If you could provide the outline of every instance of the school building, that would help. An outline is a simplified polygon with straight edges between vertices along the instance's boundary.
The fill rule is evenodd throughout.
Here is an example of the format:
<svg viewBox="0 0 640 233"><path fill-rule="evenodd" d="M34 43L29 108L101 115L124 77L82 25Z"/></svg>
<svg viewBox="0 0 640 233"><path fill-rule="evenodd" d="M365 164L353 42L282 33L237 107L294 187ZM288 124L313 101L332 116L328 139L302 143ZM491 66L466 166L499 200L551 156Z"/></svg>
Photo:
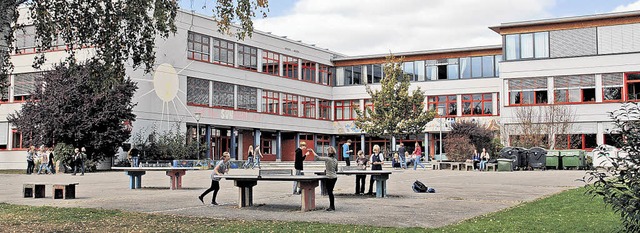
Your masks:
<svg viewBox="0 0 640 233"><path fill-rule="evenodd" d="M370 152L374 144L393 150L399 141L392 138L372 137L354 126L355 110L373 107L364 85L379 87L386 54L350 56L269 33L256 31L252 37L241 41L232 36L217 32L215 23L210 17L179 11L176 21L178 31L174 36L156 41L156 66L154 72L145 75L140 69L127 72L139 86L133 101L138 104L133 111L138 117L132 124L134 134L171 130L177 125L192 140L199 140L207 145L206 157L217 159L225 151L230 151L234 160L246 159L248 145L259 144L267 161L293 161L295 148L303 141L319 152L329 145L340 146L349 139L353 141L352 150ZM439 154L440 131L446 135L452 122L464 120L474 121L496 130L502 130L516 123L519 109L553 105L567 106L576 113L570 133L560 136L570 138L568 148L589 149L612 139L613 125L608 112L619 108L622 102L640 99L640 11L628 12L506 23L488 28L502 38L502 44L463 48L401 52L393 55L404 57L403 70L412 78L412 87L420 87L426 94L425 109L439 109L442 115L426 125L424 134L412 136L402 141L411 150L418 141L427 155ZM16 34L18 53L11 56L15 67L8 92L3 94L0 109L0 169L25 168L26 148L22 134L6 121L7 115L19 109L33 88L34 78L40 73L31 67L34 55L34 28L27 26L24 31ZM63 43L58 48L48 52L49 65L65 56ZM503 132L505 145L519 134L515 132ZM90 47L80 53L90 57Z"/></svg>

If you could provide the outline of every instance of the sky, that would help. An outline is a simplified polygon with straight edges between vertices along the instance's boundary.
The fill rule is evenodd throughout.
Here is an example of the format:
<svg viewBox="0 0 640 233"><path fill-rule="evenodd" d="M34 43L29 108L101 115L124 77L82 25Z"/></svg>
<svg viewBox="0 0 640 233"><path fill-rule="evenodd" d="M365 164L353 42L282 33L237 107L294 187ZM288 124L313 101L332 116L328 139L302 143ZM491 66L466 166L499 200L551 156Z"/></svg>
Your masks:
<svg viewBox="0 0 640 233"><path fill-rule="evenodd" d="M270 0L266 18L254 18L254 25L256 30L267 32L297 40L351 56L375 54L380 54L439 49L468 47L501 44L501 36L487 28L503 23L635 10L640 10L640 0L391 0ZM210 16L214 0L180 0L181 8L198 12Z"/></svg>

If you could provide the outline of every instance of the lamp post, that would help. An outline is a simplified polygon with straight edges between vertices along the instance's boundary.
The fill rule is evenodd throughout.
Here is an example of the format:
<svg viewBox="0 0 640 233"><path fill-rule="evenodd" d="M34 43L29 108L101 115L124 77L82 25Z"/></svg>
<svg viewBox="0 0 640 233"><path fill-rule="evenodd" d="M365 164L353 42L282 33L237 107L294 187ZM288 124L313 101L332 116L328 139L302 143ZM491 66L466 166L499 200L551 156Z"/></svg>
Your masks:
<svg viewBox="0 0 640 233"><path fill-rule="evenodd" d="M442 161L442 135L443 121L442 117L444 116L444 110L445 112L444 106L438 106L438 110L437 108L438 114L441 118L439 119L440 123L439 132L439 159L441 163Z"/></svg>
<svg viewBox="0 0 640 233"><path fill-rule="evenodd" d="M199 121L201 118L201 113L197 112L194 115L194 117L197 123L196 135L197 139L197 158L199 161L200 157L200 143L199 139L200 139L199 125Z"/></svg>

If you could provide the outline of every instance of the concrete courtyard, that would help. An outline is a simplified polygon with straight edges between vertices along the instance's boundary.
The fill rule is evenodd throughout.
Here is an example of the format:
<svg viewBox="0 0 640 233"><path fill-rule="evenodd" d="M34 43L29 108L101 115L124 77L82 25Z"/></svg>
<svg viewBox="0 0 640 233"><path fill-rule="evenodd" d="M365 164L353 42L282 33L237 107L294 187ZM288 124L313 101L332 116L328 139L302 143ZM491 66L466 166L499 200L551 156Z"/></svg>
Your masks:
<svg viewBox="0 0 640 233"><path fill-rule="evenodd" d="M328 207L328 197L320 195L320 189L316 187L317 211L300 212L300 195L292 195L292 182L259 182L254 188L254 207L238 209L238 190L231 181L222 180L217 200L222 205L216 206L202 205L197 198L210 184L210 171L188 171L184 177L182 190L169 190L169 177L160 171L148 172L143 177L143 190L129 190L129 177L122 172L110 172L88 173L83 176L72 176L68 174L46 175L0 175L0 202L15 204L40 206L78 207L112 209L159 214L167 214L232 219L259 220L300 221L399 227L438 227L455 223L470 218L507 208L583 185L578 179L582 178L586 171L554 171L487 172L420 169L416 171L410 170L395 170L388 181L388 198L354 195L355 176L339 176L335 189L336 197L336 212L323 211ZM22 198L22 184L28 182L79 182L76 193L77 199L69 200L55 200L51 198L51 186L47 185L47 197L42 199ZM436 189L436 193L414 193L410 185L416 180L420 180L428 186ZM257 174L257 170L232 169L230 173L234 175L249 174ZM211 194L204 198L207 204L211 201Z"/></svg>

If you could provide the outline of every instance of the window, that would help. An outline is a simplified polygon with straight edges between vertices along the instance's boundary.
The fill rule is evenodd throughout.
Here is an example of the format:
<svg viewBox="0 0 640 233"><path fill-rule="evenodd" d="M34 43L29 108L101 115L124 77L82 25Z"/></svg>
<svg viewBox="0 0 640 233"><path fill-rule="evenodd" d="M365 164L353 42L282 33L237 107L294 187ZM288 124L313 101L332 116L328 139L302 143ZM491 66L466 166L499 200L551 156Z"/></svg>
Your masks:
<svg viewBox="0 0 640 233"><path fill-rule="evenodd" d="M315 98L305 97L300 97L301 103L303 107L302 117L309 118L316 118L316 100Z"/></svg>
<svg viewBox="0 0 640 233"><path fill-rule="evenodd" d="M234 43L229 41L224 40L217 38L213 38L213 53L214 57L213 61L221 64L233 66L234 64Z"/></svg>
<svg viewBox="0 0 640 233"><path fill-rule="evenodd" d="M298 97L297 95L289 94L284 94L283 92L282 96L283 108L282 106L283 110L282 115L293 116L298 116Z"/></svg>
<svg viewBox="0 0 640 233"><path fill-rule="evenodd" d="M430 110L438 111L438 107L443 107L445 111L445 116L456 116L457 114L457 96L455 95L449 95L445 96L429 96L428 99L428 105Z"/></svg>
<svg viewBox="0 0 640 233"><path fill-rule="evenodd" d="M187 104L194 105L209 106L209 82L208 80L190 77L187 77Z"/></svg>
<svg viewBox="0 0 640 233"><path fill-rule="evenodd" d="M482 57L472 57L471 59L472 77L474 78L478 78L482 77Z"/></svg>
<svg viewBox="0 0 640 233"><path fill-rule="evenodd" d="M31 94L35 91L36 81L37 78L43 74L38 72L39 73L32 73L14 74L14 91L13 95L14 97L14 101L24 101L28 100L31 96Z"/></svg>
<svg viewBox="0 0 640 233"><path fill-rule="evenodd" d="M485 77L495 77L498 75L494 75L494 56L483 56L482 59L482 76Z"/></svg>
<svg viewBox="0 0 640 233"><path fill-rule="evenodd" d="M21 132L20 132L16 129L12 129L12 149L26 149L23 144L23 136Z"/></svg>
<svg viewBox="0 0 640 233"><path fill-rule="evenodd" d="M280 75L279 70L280 54L274 53L269 51L263 50L262 53L262 72L265 73L273 75Z"/></svg>
<svg viewBox="0 0 640 233"><path fill-rule="evenodd" d="M531 78L515 79L509 80L509 105L525 105L544 104L548 103L547 84L547 78Z"/></svg>
<svg viewBox="0 0 640 233"><path fill-rule="evenodd" d="M193 32L188 32L188 54L187 52L188 59L210 62L210 37L205 35Z"/></svg>
<svg viewBox="0 0 640 233"><path fill-rule="evenodd" d="M604 144L615 146L617 148L621 148L623 145L623 138L621 134L604 134Z"/></svg>
<svg viewBox="0 0 640 233"><path fill-rule="evenodd" d="M327 100L319 100L319 111L318 115L319 119L328 120L330 120L331 112L331 101Z"/></svg>
<svg viewBox="0 0 640 233"><path fill-rule="evenodd" d="M264 90L262 92L262 110L264 113L275 114L279 114L279 94L280 93L272 91Z"/></svg>
<svg viewBox="0 0 640 233"><path fill-rule="evenodd" d="M404 74L409 76L409 80L412 81L426 81L425 66L425 61L410 61L408 62L404 62L403 65L403 70Z"/></svg>
<svg viewBox="0 0 640 233"><path fill-rule="evenodd" d="M238 86L238 108L241 109L252 111L257 111L257 89L252 87L244 86Z"/></svg>
<svg viewBox="0 0 640 233"><path fill-rule="evenodd" d="M213 91L212 106L216 107L229 108L234 109L234 84L220 82L214 81L213 86Z"/></svg>
<svg viewBox="0 0 640 233"><path fill-rule="evenodd" d="M316 63L314 62L303 60L302 65L302 78L304 81L313 82L317 83L316 76Z"/></svg>
<svg viewBox="0 0 640 233"><path fill-rule="evenodd" d="M624 75L621 73L615 73L611 74L602 74L603 97L603 101L622 101L622 91L624 84Z"/></svg>
<svg viewBox="0 0 640 233"><path fill-rule="evenodd" d="M367 71L366 70L367 76L367 83L371 84L376 83L380 83L383 77L382 72L382 65L378 64L374 64L370 65L367 65L365 66Z"/></svg>
<svg viewBox="0 0 640 233"><path fill-rule="evenodd" d="M275 149L276 141L272 139L263 139L261 145L262 154L267 155L271 155L275 154Z"/></svg>
<svg viewBox="0 0 640 233"><path fill-rule="evenodd" d="M257 48L245 45L238 44L238 64L240 68L248 69L249 70L257 71Z"/></svg>
<svg viewBox="0 0 640 233"><path fill-rule="evenodd" d="M484 94L480 94L462 95L462 104L463 108L462 111L462 115L492 115L493 111L492 94L488 93Z"/></svg>
<svg viewBox="0 0 640 233"><path fill-rule="evenodd" d="M343 85L358 85L362 84L362 66L347 66L349 67L344 67L344 81Z"/></svg>
<svg viewBox="0 0 640 233"><path fill-rule="evenodd" d="M298 58L291 57L284 55L282 55L283 61L283 76L289 78L294 79L298 79L299 75L298 74Z"/></svg>
<svg viewBox="0 0 640 233"><path fill-rule="evenodd" d="M495 77L499 77L499 64L502 60L502 55L496 55L495 58Z"/></svg>
<svg viewBox="0 0 640 233"><path fill-rule="evenodd" d="M434 80L455 79L459 79L458 68L463 69L462 64L458 65L458 58L449 58L451 59L428 60L425 62L426 68L426 80Z"/></svg>
<svg viewBox="0 0 640 233"><path fill-rule="evenodd" d="M625 84L627 96L627 100L630 101L639 101L640 99L640 73L626 73L625 76Z"/></svg>
<svg viewBox="0 0 640 233"><path fill-rule="evenodd" d="M359 106L359 101L357 100L343 100L341 101L335 101L335 120L353 120L357 117L356 110Z"/></svg>
<svg viewBox="0 0 640 233"><path fill-rule="evenodd" d="M372 113L375 109L374 104L372 100L371 99L367 99L366 101L365 99L365 107L364 112L365 116L369 117L370 116L369 111L369 109Z"/></svg>
<svg viewBox="0 0 640 233"><path fill-rule="evenodd" d="M555 147L557 149L576 149L591 150L597 147L596 139L598 135L594 134L560 134L556 136Z"/></svg>
<svg viewBox="0 0 640 233"><path fill-rule="evenodd" d="M517 34L509 35L505 35L505 54L506 60L530 59L535 58L549 58L549 32L538 32L536 33Z"/></svg>
<svg viewBox="0 0 640 233"><path fill-rule="evenodd" d="M570 103L591 102L595 102L595 77L592 75L577 75L575 76L562 76L554 78L554 87L555 103Z"/></svg>
<svg viewBox="0 0 640 233"><path fill-rule="evenodd" d="M329 66L324 65L320 64L319 67L319 73L320 83L324 85L332 85L333 81L333 73L330 68Z"/></svg>

